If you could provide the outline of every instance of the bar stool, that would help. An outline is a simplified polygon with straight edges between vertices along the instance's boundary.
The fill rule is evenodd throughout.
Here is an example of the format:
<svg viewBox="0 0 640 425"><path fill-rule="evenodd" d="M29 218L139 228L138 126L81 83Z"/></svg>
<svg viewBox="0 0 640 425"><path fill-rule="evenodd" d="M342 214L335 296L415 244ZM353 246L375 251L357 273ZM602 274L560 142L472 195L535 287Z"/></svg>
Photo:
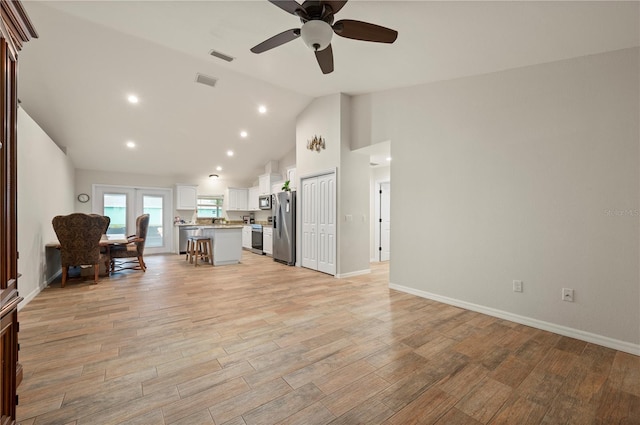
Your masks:
<svg viewBox="0 0 640 425"><path fill-rule="evenodd" d="M206 236L192 236L188 238L187 252L187 256L190 257L190 263L195 263L195 266L198 266L198 257L202 261L210 262L213 266L213 256L211 239Z"/></svg>
<svg viewBox="0 0 640 425"><path fill-rule="evenodd" d="M187 240L186 250L185 261L190 261L188 262L193 263L193 257L192 257L195 246L193 246L194 242L192 241L192 237L188 237Z"/></svg>

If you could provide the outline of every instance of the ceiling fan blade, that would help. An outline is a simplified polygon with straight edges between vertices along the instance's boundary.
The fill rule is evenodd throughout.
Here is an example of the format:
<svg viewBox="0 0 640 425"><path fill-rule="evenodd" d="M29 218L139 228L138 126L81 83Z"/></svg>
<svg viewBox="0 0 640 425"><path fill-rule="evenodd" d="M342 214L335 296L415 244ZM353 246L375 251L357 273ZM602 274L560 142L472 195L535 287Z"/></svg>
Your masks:
<svg viewBox="0 0 640 425"><path fill-rule="evenodd" d="M295 28L285 31L270 38L257 45L250 49L254 53L261 53L284 44L297 38L300 36L300 29Z"/></svg>
<svg viewBox="0 0 640 425"><path fill-rule="evenodd" d="M275 5L281 9L291 14L296 15L298 10L303 10L300 4L293 0L267 0L271 3Z"/></svg>
<svg viewBox="0 0 640 425"><path fill-rule="evenodd" d="M342 37L365 41L385 43L392 43L397 39L398 33L397 31L377 25L365 22L346 19L348 20L340 20L333 25L333 29L336 34Z"/></svg>
<svg viewBox="0 0 640 425"><path fill-rule="evenodd" d="M332 73L334 69L333 56L331 44L323 50L314 52L319 65L323 73L323 74L327 74Z"/></svg>
<svg viewBox="0 0 640 425"><path fill-rule="evenodd" d="M334 14L338 13L347 2L349 0L340 0L342 1L334 0L325 0L324 3L330 6Z"/></svg>

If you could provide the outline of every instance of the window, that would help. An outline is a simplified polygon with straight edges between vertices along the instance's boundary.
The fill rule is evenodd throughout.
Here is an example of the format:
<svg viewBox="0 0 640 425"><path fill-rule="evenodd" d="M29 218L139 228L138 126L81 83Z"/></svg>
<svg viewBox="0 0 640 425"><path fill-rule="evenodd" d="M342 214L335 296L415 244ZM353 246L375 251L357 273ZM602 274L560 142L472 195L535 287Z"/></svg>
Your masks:
<svg viewBox="0 0 640 425"><path fill-rule="evenodd" d="M147 237L145 242L145 246L150 247L159 247L163 246L163 204L164 200L163 196L147 195L142 195L143 209L143 213L151 215L147 232Z"/></svg>
<svg viewBox="0 0 640 425"><path fill-rule="evenodd" d="M103 211L103 215L110 217L110 224L106 234L122 234L126 235L127 231L126 221L127 213L126 215L127 195L123 193L104 193L103 198L103 203L104 207Z"/></svg>
<svg viewBox="0 0 640 425"><path fill-rule="evenodd" d="M216 218L222 216L222 208L223 198L220 194L220 196L199 196L197 199L197 218Z"/></svg>

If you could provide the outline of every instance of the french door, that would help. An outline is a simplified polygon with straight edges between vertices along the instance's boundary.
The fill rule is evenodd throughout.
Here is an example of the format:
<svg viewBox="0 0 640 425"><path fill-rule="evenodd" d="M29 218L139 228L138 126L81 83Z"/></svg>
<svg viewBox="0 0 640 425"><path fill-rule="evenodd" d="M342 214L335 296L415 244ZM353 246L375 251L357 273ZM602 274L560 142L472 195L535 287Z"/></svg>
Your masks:
<svg viewBox="0 0 640 425"><path fill-rule="evenodd" d="M94 213L109 216L111 220L107 234L115 234L132 235L136 233L136 219L140 214L150 214L150 219L145 248L145 253L160 253L171 252L173 234L172 217L172 189L137 188L122 186L94 185L93 190L93 203L92 208Z"/></svg>

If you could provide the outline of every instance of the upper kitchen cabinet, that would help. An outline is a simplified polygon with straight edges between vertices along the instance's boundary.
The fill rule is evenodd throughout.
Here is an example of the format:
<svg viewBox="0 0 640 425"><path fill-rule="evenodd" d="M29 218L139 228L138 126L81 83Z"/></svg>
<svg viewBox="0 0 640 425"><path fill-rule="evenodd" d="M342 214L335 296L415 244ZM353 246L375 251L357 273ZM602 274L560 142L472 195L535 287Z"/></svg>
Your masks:
<svg viewBox="0 0 640 425"><path fill-rule="evenodd" d="M251 211L256 211L260 210L259 205L259 186L255 186L248 189L248 210Z"/></svg>
<svg viewBox="0 0 640 425"><path fill-rule="evenodd" d="M197 186L191 185L176 185L176 210L195 210L197 207Z"/></svg>
<svg viewBox="0 0 640 425"><path fill-rule="evenodd" d="M259 175L259 195L268 195L272 193L271 190L273 183L277 181L282 180L282 175L272 173L270 174Z"/></svg>
<svg viewBox="0 0 640 425"><path fill-rule="evenodd" d="M282 192L282 188L285 182L281 180L279 181L273 182L271 189L271 193L274 194Z"/></svg>
<svg viewBox="0 0 640 425"><path fill-rule="evenodd" d="M297 186L297 182L296 169L295 167L290 167L286 169L286 179L284 180L288 180L290 182L288 187L292 190L296 190Z"/></svg>
<svg viewBox="0 0 640 425"><path fill-rule="evenodd" d="M248 211L248 189L244 188L227 188L227 195L225 200L227 206L226 211Z"/></svg>

